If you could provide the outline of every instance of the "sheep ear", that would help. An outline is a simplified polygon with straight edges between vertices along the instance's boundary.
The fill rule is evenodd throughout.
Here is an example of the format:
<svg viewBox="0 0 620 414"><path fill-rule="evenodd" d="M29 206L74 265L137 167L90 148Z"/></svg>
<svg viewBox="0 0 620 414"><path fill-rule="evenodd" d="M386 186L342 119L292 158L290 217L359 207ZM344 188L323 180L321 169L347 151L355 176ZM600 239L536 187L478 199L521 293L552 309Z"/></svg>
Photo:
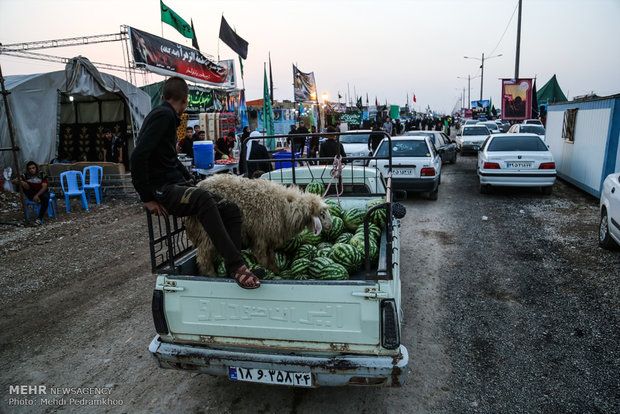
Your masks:
<svg viewBox="0 0 620 414"><path fill-rule="evenodd" d="M322 229L322 225L320 219L317 217L313 216L312 218L313 230L315 236L319 235L321 233Z"/></svg>

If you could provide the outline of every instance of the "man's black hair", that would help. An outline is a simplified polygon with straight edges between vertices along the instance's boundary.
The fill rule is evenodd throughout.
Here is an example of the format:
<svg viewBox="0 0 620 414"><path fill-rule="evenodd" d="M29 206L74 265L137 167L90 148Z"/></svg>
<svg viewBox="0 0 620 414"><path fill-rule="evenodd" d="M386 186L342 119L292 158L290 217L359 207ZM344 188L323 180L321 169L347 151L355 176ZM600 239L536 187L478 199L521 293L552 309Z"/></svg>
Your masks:
<svg viewBox="0 0 620 414"><path fill-rule="evenodd" d="M189 89L187 84L185 80L177 76L173 76L166 80L163 87L163 98L165 101L172 100L177 101L181 101L189 95Z"/></svg>
<svg viewBox="0 0 620 414"><path fill-rule="evenodd" d="M37 163L36 163L33 161L28 161L26 165L26 168L27 170L30 165L34 165L36 168L36 172L38 172L38 167Z"/></svg>

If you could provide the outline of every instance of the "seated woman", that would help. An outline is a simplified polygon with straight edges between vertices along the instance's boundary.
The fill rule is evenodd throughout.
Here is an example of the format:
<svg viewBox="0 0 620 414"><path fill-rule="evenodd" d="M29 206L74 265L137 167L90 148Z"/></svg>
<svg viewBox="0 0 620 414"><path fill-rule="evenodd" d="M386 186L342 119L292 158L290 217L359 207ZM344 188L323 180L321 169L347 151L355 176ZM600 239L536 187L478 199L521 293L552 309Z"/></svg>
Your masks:
<svg viewBox="0 0 620 414"><path fill-rule="evenodd" d="M27 170L25 175L21 175L21 180L17 179L12 180L14 184L21 184L23 191L27 198L40 206L38 217L34 222L38 225L42 224L42 219L47 212L49 202L48 181L47 176L42 172L34 161L29 161L27 164Z"/></svg>

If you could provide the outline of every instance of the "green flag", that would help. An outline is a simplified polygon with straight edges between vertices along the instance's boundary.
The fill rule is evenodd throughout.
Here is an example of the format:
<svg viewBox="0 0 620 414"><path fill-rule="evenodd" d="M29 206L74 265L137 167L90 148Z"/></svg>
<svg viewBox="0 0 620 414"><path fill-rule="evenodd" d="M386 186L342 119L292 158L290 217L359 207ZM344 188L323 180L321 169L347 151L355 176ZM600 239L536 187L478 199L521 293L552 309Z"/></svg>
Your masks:
<svg viewBox="0 0 620 414"><path fill-rule="evenodd" d="M243 79L244 75L243 66L243 62L241 56L238 56L240 65L240 70L241 76Z"/></svg>
<svg viewBox="0 0 620 414"><path fill-rule="evenodd" d="M161 16L161 21L170 25L176 29L180 33L185 37L192 39L194 38L194 33L190 24L189 24L171 9L167 6L160 0Z"/></svg>
<svg viewBox="0 0 620 414"><path fill-rule="evenodd" d="M267 135L274 135L274 122L269 88L266 71L266 65L264 71L264 86L263 109L263 124ZM275 147L275 139L271 138L266 140L267 148L273 150Z"/></svg>

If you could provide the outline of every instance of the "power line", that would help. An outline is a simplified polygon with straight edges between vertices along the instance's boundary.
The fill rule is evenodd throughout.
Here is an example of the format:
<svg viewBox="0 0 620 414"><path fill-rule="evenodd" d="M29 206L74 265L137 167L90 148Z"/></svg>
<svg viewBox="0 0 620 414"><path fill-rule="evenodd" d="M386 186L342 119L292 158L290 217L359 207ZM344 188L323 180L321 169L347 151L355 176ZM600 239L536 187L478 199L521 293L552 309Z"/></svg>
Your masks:
<svg viewBox="0 0 620 414"><path fill-rule="evenodd" d="M503 39L513 19L518 7L519 1L517 1L517 3L513 12L506 27L497 44L493 50L490 54L491 56L494 53Z"/></svg>

